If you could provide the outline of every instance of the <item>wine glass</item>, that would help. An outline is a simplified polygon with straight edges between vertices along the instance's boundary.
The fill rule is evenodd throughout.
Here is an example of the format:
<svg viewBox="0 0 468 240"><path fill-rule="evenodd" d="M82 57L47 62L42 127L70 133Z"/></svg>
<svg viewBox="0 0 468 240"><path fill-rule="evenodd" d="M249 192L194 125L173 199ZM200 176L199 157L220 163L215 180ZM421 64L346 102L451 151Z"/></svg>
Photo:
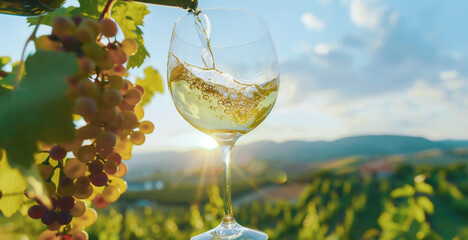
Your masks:
<svg viewBox="0 0 468 240"><path fill-rule="evenodd" d="M220 225L209 231L192 238L192 240L218 239L245 240L258 240L269 239L265 233L243 227L236 222L233 215L231 203L231 152L237 139L255 128L264 120L271 110L277 98L279 82L279 66L273 42L266 21L261 17L249 11L233 9L207 9L183 16L174 25L169 52L168 69L168 82L174 103L178 111L192 126L214 138L218 143L222 153L224 176L224 216Z"/></svg>

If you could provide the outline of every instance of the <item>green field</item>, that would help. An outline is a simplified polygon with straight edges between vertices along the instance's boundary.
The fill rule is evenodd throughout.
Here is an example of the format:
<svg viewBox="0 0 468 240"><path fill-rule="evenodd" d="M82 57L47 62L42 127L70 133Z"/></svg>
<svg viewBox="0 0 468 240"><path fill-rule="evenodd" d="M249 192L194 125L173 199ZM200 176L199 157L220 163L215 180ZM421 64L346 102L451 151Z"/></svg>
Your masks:
<svg viewBox="0 0 468 240"><path fill-rule="evenodd" d="M460 163L437 167L428 165L414 166L407 164L397 166L392 173L387 174L375 173L371 174L360 171L344 172L333 170L316 171L309 174L303 191L297 199L288 201L266 197L252 202L247 202L235 207L236 218L241 224L266 231L271 239L300 240L305 239L432 239L468 239L468 172L466 164ZM168 239L181 240L215 227L221 219L222 201L218 186L210 186L205 194L207 201L201 201L197 204L186 204L170 205L147 201L143 202L125 198L107 209L99 212L98 223L86 229L90 234L90 239ZM17 214L11 219L0 218L0 232L3 239L31 239L44 229L42 224ZM281 186L287 188L288 182Z"/></svg>

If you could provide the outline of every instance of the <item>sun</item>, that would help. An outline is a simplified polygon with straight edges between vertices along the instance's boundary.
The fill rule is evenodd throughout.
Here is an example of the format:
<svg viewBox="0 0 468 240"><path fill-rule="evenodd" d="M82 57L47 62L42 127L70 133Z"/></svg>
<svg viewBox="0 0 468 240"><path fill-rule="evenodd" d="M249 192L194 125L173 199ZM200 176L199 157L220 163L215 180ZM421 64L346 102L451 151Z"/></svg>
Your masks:
<svg viewBox="0 0 468 240"><path fill-rule="evenodd" d="M202 147L208 150L210 150L215 148L219 145L217 143L212 137L205 135L200 139L200 143Z"/></svg>

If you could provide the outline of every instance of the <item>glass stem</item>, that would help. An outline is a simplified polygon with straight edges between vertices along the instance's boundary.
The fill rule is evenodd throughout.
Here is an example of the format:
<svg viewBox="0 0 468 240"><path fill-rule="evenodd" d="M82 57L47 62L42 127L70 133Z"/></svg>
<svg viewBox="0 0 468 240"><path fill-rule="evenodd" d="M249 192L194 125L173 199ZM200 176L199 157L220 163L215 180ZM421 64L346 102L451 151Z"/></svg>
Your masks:
<svg viewBox="0 0 468 240"><path fill-rule="evenodd" d="M218 143L220 146L222 157L223 162L224 182L224 216L222 221L222 225L227 228L230 228L234 226L236 222L235 222L232 211L231 192L231 170L232 150L235 143L235 139L234 141L223 142L219 141Z"/></svg>

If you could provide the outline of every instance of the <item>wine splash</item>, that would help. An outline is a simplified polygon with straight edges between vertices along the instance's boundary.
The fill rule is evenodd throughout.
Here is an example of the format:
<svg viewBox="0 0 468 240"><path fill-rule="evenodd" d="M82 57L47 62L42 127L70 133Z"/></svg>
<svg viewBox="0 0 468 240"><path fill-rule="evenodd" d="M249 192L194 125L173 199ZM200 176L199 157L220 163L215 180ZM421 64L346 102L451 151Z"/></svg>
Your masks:
<svg viewBox="0 0 468 240"><path fill-rule="evenodd" d="M215 69L215 62L213 53L211 47L210 38L211 40L211 23L209 17L204 13L197 9L194 13L194 20L198 35L200 39L202 46L203 46L201 56L203 62L205 66L205 68L210 69ZM199 17L201 16L202 18Z"/></svg>
<svg viewBox="0 0 468 240"><path fill-rule="evenodd" d="M207 69L196 67L182 61L171 53L169 63L169 83L174 102L182 116L191 124L198 129L208 134L219 133L237 133L244 134L250 131L260 124L270 112L276 100L278 87L276 78L262 84L248 84L237 81L229 75L214 69Z"/></svg>

